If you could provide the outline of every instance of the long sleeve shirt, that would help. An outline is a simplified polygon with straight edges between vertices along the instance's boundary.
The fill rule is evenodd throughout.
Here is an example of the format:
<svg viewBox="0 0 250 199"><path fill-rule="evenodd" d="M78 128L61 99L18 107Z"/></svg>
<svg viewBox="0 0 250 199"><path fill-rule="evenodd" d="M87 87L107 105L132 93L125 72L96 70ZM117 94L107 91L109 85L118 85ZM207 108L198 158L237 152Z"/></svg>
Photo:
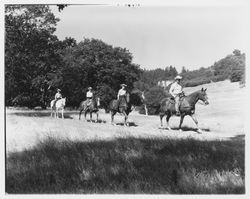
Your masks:
<svg viewBox="0 0 250 199"><path fill-rule="evenodd" d="M86 93L86 97L88 98L92 98L93 96L93 92L89 91Z"/></svg>
<svg viewBox="0 0 250 199"><path fill-rule="evenodd" d="M117 98L119 99L119 96L125 96L126 94L126 90L120 89L118 92Z"/></svg>
<svg viewBox="0 0 250 199"><path fill-rule="evenodd" d="M174 82L171 86L169 90L170 94L174 97L175 97L181 93L182 93L182 86L176 82Z"/></svg>

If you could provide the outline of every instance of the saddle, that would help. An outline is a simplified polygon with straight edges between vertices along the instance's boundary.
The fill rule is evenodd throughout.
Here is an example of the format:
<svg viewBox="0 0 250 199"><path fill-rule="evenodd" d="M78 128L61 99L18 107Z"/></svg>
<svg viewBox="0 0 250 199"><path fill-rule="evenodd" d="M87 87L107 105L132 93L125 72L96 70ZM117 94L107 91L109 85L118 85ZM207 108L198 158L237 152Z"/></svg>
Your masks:
<svg viewBox="0 0 250 199"><path fill-rule="evenodd" d="M86 104L87 107L91 106L93 102L93 100L91 99L87 99Z"/></svg>
<svg viewBox="0 0 250 199"><path fill-rule="evenodd" d="M184 95L186 94L182 93L179 95L180 99L180 103L184 100L186 96ZM171 99L168 101L172 104L175 104L175 99L172 95L169 99Z"/></svg>
<svg viewBox="0 0 250 199"><path fill-rule="evenodd" d="M189 108L190 106L189 102L185 99L186 97L187 96L184 96L180 97L180 107L185 108ZM173 106L175 104L175 100L172 96L169 101Z"/></svg>

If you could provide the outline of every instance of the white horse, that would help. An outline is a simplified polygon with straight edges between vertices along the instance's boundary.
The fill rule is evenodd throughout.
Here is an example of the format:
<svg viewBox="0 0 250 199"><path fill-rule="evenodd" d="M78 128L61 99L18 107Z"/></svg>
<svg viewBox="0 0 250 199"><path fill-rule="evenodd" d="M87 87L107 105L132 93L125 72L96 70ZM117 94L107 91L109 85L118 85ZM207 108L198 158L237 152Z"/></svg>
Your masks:
<svg viewBox="0 0 250 199"><path fill-rule="evenodd" d="M50 105L51 109L51 117L53 116L53 112L56 119L57 117L58 119L59 114L59 110L61 110L62 119L64 119L64 109L66 102L66 98L61 98L63 99L59 99L56 103L54 107L53 104L54 106L54 101L56 100L52 100L50 104L51 106Z"/></svg>

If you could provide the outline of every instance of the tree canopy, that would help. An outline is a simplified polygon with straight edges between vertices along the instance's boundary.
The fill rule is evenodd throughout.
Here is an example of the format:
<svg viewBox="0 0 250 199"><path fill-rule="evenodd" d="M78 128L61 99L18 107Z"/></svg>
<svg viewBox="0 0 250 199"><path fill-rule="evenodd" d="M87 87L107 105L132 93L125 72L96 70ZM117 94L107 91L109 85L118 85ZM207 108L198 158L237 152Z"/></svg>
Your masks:
<svg viewBox="0 0 250 199"><path fill-rule="evenodd" d="M115 97L121 83L127 84L129 89L132 90L134 82L138 80L141 72L139 65L132 63L133 56L126 48L114 47L96 39L85 39L78 43L72 38L65 38L62 42L54 35L55 27L59 19L56 18L47 5L38 5L14 6L10 5L5 7L5 33L6 37L5 44L5 87L6 97L5 99L6 105L16 105L32 107L37 106L41 106L45 108L53 98L56 88L60 87L63 95L68 98L67 105L72 106L78 106L81 101L85 99L85 95L88 86L92 86L100 97L103 105L106 109L109 100Z"/></svg>

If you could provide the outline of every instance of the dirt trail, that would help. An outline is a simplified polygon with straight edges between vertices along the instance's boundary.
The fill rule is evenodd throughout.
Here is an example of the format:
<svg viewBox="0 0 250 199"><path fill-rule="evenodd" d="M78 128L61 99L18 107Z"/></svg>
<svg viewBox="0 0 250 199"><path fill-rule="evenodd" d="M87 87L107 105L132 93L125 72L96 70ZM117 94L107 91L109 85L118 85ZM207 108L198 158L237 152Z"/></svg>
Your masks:
<svg viewBox="0 0 250 199"><path fill-rule="evenodd" d="M184 132L179 132L176 128L178 127L179 117L171 117L170 124L175 130L168 130L159 128L160 125L159 116L150 116L140 115L133 111L129 118L131 126L126 127L119 124L123 122L123 118L118 114L115 118L116 127L110 124L110 115L100 111L100 119L103 121L99 123L92 123L78 120L78 113L73 111L66 111L64 120L51 118L49 111L38 111L22 110L6 109L6 148L7 152L18 151L35 146L41 140L45 139L49 136L61 139L78 140L82 141L105 140L130 137L159 138L166 139L170 138L175 139L180 139L190 137L203 140L225 139L236 136L244 135L244 112L242 112L242 106L245 102L245 89L239 89L238 85L226 81L202 86L208 88L209 106L204 106L197 103L196 112L200 128L203 129L203 134L198 134L195 130L195 126L192 120L187 116L184 120L183 126ZM199 85L198 87L185 89L187 94L202 88ZM164 118L164 126L166 124ZM95 115L92 116L95 120Z"/></svg>

